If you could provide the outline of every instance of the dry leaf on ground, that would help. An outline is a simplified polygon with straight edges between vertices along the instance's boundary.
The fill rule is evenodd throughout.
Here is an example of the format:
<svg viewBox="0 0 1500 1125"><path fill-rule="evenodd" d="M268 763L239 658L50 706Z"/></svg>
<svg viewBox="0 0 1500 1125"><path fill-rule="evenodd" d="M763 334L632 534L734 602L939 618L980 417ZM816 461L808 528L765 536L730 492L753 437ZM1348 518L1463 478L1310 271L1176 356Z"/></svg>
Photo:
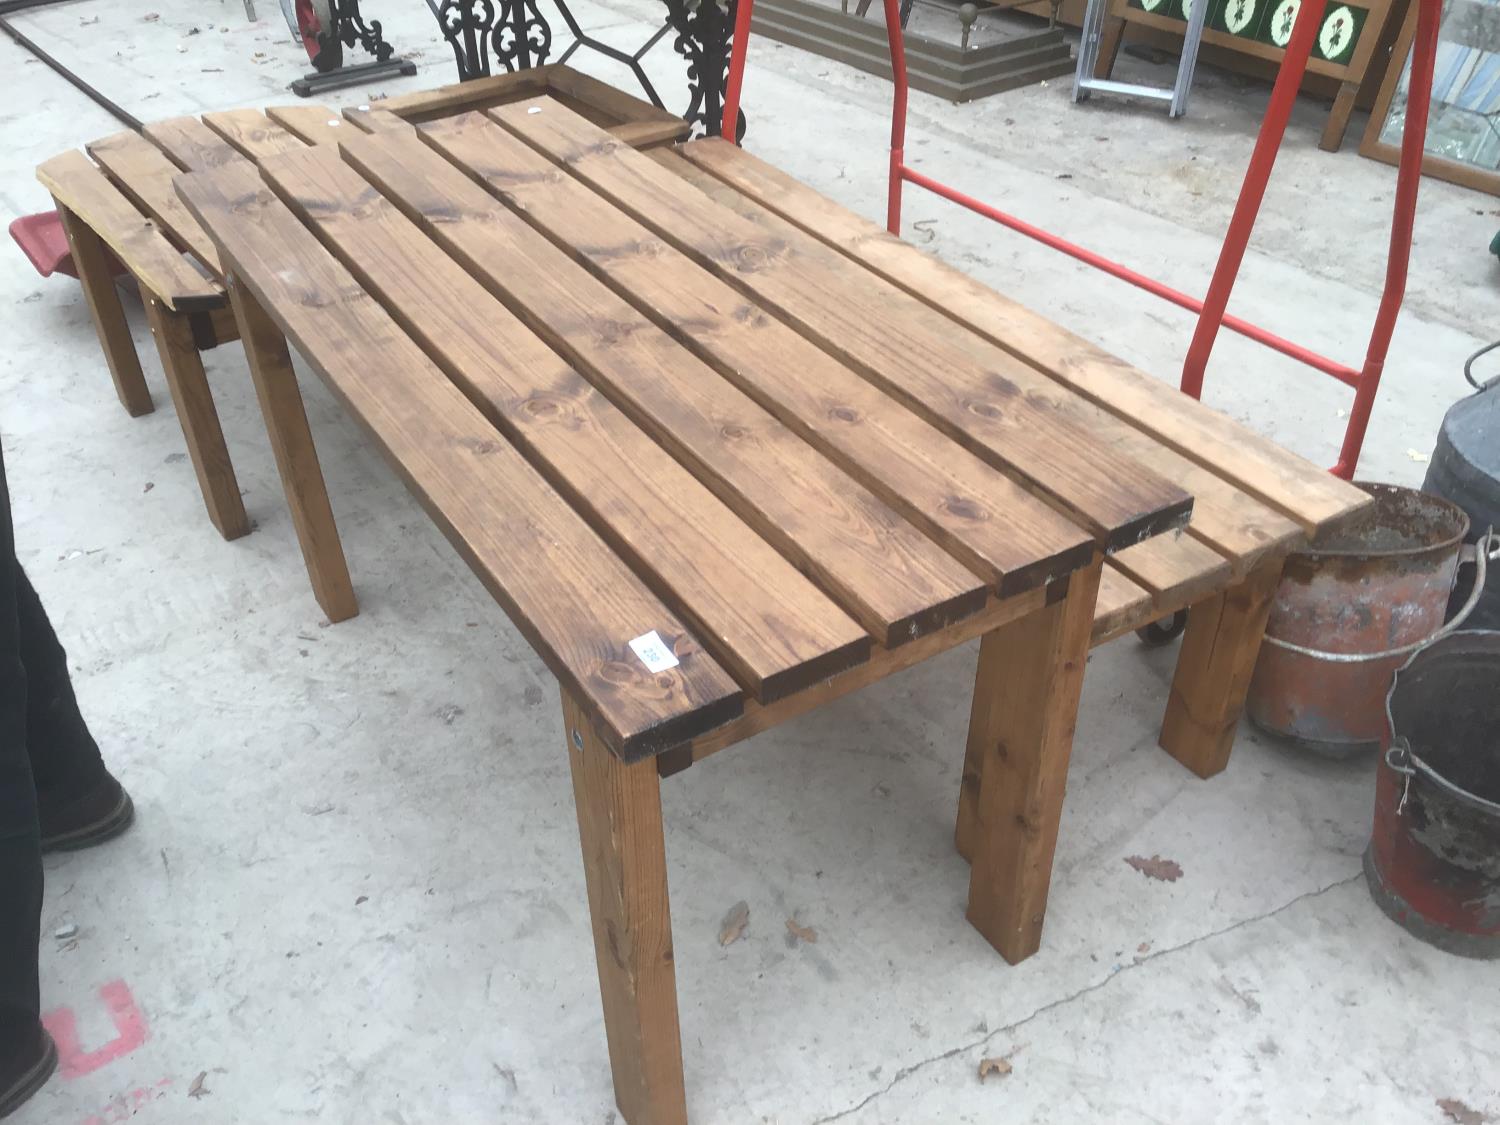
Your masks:
<svg viewBox="0 0 1500 1125"><path fill-rule="evenodd" d="M1488 1115L1469 1106L1461 1100L1454 1098L1440 1098L1435 1101L1447 1118L1459 1125L1482 1125L1489 1120Z"/></svg>
<svg viewBox="0 0 1500 1125"><path fill-rule="evenodd" d="M1009 1075L1013 1069L1013 1065L1007 1057L991 1057L981 1059L978 1066L978 1076L981 1082L985 1081L991 1074L1002 1078Z"/></svg>
<svg viewBox="0 0 1500 1125"><path fill-rule="evenodd" d="M718 939L721 946L728 946L741 938L748 925L749 917L748 903L742 900L731 907L722 920Z"/></svg>
<svg viewBox="0 0 1500 1125"><path fill-rule="evenodd" d="M1126 857L1125 862L1147 877L1161 881L1174 882L1183 875L1183 870L1177 862L1169 859L1164 859L1158 855L1149 858L1139 856Z"/></svg>
<svg viewBox="0 0 1500 1125"><path fill-rule="evenodd" d="M786 923L787 931L796 938L808 943L816 943L818 939L817 932L812 928L798 923L795 918L787 918Z"/></svg>
<svg viewBox="0 0 1500 1125"><path fill-rule="evenodd" d="M193 1080L187 1092L190 1098L198 1099L211 1092L205 1088L204 1084L207 1076L207 1071L201 1071Z"/></svg>

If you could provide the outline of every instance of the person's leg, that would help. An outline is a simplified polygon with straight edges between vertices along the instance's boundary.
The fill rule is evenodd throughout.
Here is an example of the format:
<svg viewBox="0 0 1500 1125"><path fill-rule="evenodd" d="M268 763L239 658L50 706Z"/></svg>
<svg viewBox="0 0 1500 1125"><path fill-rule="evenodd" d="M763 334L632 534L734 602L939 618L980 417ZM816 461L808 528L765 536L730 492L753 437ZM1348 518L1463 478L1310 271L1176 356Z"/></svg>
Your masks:
<svg viewBox="0 0 1500 1125"><path fill-rule="evenodd" d="M127 828L134 813L129 797L105 768L96 743L78 707L68 671L66 656L40 601L23 570L15 566L15 596L22 662L27 676L26 739L37 796L43 851L85 847L104 841Z"/></svg>
<svg viewBox="0 0 1500 1125"><path fill-rule="evenodd" d="M55 1051L40 1025L38 949L43 883L37 802L26 738L27 678L21 652L20 621L16 593L19 568L16 564L3 459L0 453L0 1117L9 1113L45 1082L56 1062Z"/></svg>

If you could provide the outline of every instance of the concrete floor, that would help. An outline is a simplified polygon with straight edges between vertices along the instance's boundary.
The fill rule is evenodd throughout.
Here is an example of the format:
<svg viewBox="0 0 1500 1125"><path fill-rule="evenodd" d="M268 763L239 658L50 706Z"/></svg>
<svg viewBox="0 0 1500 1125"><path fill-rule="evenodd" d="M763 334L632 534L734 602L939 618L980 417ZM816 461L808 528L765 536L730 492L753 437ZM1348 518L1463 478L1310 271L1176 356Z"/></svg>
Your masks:
<svg viewBox="0 0 1500 1125"><path fill-rule="evenodd" d="M256 533L227 545L209 529L139 310L131 313L159 410L132 421L117 406L76 284L37 278L15 251L1 251L0 417L20 553L68 645L85 711L141 813L135 830L103 851L48 859L42 985L54 1028L74 1023L78 1058L16 1122L614 1122L555 682L317 381L304 386L363 612L329 629L312 601L238 347L212 352L208 364ZM975 652L961 649L674 778L664 791L689 1104L697 1122L1290 1121L1441 1122L1443 1098L1500 1116L1500 967L1450 958L1409 938L1375 910L1358 871L1372 807L1372 763L1316 763L1244 728L1227 772L1198 782L1153 744L1175 654L1123 640L1094 653L1086 686L1042 952L1009 968L962 919L967 873L950 840ZM958 107L915 95L909 151L923 167L1194 291L1205 283L1267 89L1207 71L1185 121L1112 99L1075 109L1061 81ZM1393 172L1354 153L1362 116L1337 156L1314 148L1326 107L1301 103L1234 307L1344 357L1361 355L1376 300ZM278 101L301 66L269 0L250 24L237 0L158 0L151 6L84 2L19 16L15 22L143 118ZM1410 288L1362 465L1367 476L1417 483L1444 408L1461 393L1460 360L1494 333L1496 199L1425 182ZM888 86L786 47L756 43L747 92L749 147L871 216L881 211ZM914 191L907 229L939 254L1167 379L1174 378L1192 324L1184 314ZM1226 337L1209 374L1209 400L1324 464L1331 461L1349 395L1327 380ZM31 171L43 157L119 126L3 38L8 96L0 110L0 208L10 217L48 204ZM419 2L369 4L423 73L337 98L340 103L452 81L451 61ZM592 31L632 47L660 9L646 0L575 5ZM1152 882L1123 862L1132 854L1176 859L1181 880ZM720 949L719 920L741 898L752 912L744 939ZM671 105L684 99L675 61L664 47L651 64ZM815 928L818 943L788 948L785 918ZM1009 1056L1013 1072L980 1084L978 1063Z"/></svg>

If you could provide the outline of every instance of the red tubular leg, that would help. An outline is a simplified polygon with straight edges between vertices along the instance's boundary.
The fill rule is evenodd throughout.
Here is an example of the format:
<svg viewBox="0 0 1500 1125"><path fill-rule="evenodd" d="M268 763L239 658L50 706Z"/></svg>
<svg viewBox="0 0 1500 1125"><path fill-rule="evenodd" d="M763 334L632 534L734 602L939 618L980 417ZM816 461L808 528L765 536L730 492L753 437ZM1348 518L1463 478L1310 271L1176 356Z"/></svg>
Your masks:
<svg viewBox="0 0 1500 1125"><path fill-rule="evenodd" d="M744 71L751 28L753 0L737 0L729 69L725 90L721 127L721 136L732 143L737 143L737 128Z"/></svg>
<svg viewBox="0 0 1500 1125"><path fill-rule="evenodd" d="M903 32L900 21L899 0L884 0L884 17L886 22L893 77L893 99L888 196L887 229L893 235L900 236L903 180L912 175L904 165L904 141L908 102L908 79Z"/></svg>
<svg viewBox="0 0 1500 1125"><path fill-rule="evenodd" d="M1299 10L1293 32L1282 61L1230 223L1185 361L1181 382L1182 391L1197 399L1201 394L1204 371L1225 312L1306 67L1326 6L1326 0L1308 0Z"/></svg>
<svg viewBox="0 0 1500 1125"><path fill-rule="evenodd" d="M1350 417L1334 474L1349 479L1353 477L1397 318L1404 297L1429 112L1439 24L1441 0L1418 0L1419 6L1395 200L1385 283Z"/></svg>

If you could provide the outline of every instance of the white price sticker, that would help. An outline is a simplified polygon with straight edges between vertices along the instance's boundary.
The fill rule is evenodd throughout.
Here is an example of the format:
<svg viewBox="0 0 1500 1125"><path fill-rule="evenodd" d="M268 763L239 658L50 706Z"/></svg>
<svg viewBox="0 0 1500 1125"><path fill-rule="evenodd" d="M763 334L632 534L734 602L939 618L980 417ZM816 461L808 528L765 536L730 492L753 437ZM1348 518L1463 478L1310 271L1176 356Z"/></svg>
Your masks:
<svg viewBox="0 0 1500 1125"><path fill-rule="evenodd" d="M648 670L654 674L678 666L679 660L655 630L630 640L629 645Z"/></svg>

